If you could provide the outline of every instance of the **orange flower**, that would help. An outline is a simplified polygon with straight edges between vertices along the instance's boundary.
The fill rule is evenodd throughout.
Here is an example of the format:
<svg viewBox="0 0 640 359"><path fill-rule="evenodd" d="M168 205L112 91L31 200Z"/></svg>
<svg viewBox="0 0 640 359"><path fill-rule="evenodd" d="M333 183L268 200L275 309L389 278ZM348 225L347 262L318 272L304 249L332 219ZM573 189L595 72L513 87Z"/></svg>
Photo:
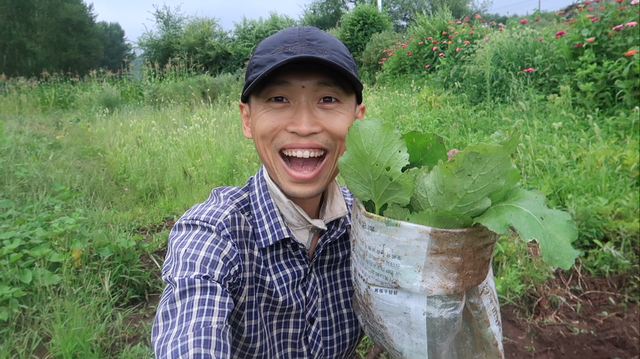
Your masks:
<svg viewBox="0 0 640 359"><path fill-rule="evenodd" d="M638 50L632 49L634 50L630 50L624 53L624 57L625 56L629 57L634 55L639 52L638 51Z"/></svg>

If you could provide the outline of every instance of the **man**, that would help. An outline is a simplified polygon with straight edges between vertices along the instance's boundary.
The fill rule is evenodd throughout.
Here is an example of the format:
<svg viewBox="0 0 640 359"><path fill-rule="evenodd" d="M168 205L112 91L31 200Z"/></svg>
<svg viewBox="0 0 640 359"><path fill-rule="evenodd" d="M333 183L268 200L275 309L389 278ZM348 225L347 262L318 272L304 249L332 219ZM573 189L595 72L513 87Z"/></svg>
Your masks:
<svg viewBox="0 0 640 359"><path fill-rule="evenodd" d="M351 358L363 334L352 309L352 289L349 241L351 194L336 183L338 158L344 153L347 130L355 119L364 117L366 107L362 103L362 87L353 58L345 46L332 36L314 27L293 27L276 33L258 44L249 62L239 108L244 136L253 140L263 165L244 187L224 187L214 189L207 201L191 208L175 225L171 233L163 274L166 286L159 304L152 332L152 342L157 358Z"/></svg>

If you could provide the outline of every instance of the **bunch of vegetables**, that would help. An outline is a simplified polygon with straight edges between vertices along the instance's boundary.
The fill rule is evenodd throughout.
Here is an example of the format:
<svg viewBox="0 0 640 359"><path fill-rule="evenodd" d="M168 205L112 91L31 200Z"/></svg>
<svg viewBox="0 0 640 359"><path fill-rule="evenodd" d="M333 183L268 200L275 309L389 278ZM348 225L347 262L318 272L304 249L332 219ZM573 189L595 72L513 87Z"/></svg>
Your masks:
<svg viewBox="0 0 640 359"><path fill-rule="evenodd" d="M363 201L366 211L390 218L438 228L464 228L479 224L499 234L504 234L512 227L524 241L537 240L543 260L551 266L569 269L579 253L571 244L577 238L577 228L567 213L547 208L543 194L518 187L520 172L511 159L511 154L516 151L520 138L520 131L514 130L507 136L499 132L492 136L493 143L482 143L470 146L455 154L451 160L447 160L447 152L442 138L432 133L411 132L401 135L392 125L381 120L355 120L349 131L346 141L346 150L338 164L344 182L358 200Z"/></svg>

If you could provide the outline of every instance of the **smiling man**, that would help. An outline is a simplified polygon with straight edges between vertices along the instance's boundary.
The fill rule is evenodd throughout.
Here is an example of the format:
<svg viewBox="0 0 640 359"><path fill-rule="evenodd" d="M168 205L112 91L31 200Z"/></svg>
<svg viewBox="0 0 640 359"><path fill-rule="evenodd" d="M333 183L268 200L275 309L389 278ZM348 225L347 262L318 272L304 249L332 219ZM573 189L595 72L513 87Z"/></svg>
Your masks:
<svg viewBox="0 0 640 359"><path fill-rule="evenodd" d="M353 58L345 46L332 36L314 27L293 27L276 33L258 44L249 62L239 108L244 136L253 140L263 165L244 187L216 187L205 202L192 207L175 225L170 235L167 255L162 273L166 286L159 304L152 332L152 342L157 358L350 358L363 335L352 308L352 287L349 238L351 194L336 183L337 161L345 149L345 135L355 119L364 117L365 107L362 103L362 87Z"/></svg>

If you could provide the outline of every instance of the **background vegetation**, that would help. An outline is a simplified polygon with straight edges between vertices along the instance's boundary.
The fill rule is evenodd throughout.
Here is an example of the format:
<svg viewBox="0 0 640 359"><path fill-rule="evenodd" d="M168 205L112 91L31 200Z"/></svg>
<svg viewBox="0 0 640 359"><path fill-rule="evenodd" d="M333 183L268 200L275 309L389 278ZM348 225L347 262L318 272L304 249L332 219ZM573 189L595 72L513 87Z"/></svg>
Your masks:
<svg viewBox="0 0 640 359"><path fill-rule="evenodd" d="M140 39L145 61L137 67L122 66L118 73L97 66L108 58L121 65L127 56L91 57L95 62L72 69L58 67L64 56L47 63L46 45L16 62L4 62L0 88L0 358L137 358L150 357L149 336L155 301L163 286L159 278L167 237L174 220L193 204L204 200L213 186L242 185L260 164L250 141L242 138L237 107L244 66L257 41L298 21L273 13L268 19L244 20L231 32L224 32L215 20L185 16L178 10L158 6L155 10L156 26ZM487 139L494 132L517 126L523 131L522 142L514 158L522 172L523 187L543 191L552 207L568 211L579 226L579 238L573 245L581 251L576 270L600 276L631 275L625 301L638 301L639 207L639 45L637 0L617 2L585 3L563 14L543 13L503 20L474 10L469 2L457 15L443 6L433 13L425 4L407 20L371 12L372 7L337 1L313 3L298 22L312 24L327 15L326 26L343 40L352 39L358 47L357 59L366 87L367 116L391 120L401 131L418 130L435 132L445 138L447 147L458 148ZM535 248L510 235L500 238L493 259L501 303L516 301L555 274L535 253ZM17 36L0 39L0 49L10 57L35 47L18 44L41 40L18 32L32 25L12 26ZM100 40L102 54L117 50L125 42L104 39L122 39L119 26L78 21L108 35ZM76 13L91 18L91 7L73 1ZM24 9L47 5L29 1ZM0 27L6 26L4 11L0 11ZM327 8L339 9L339 20Z"/></svg>

